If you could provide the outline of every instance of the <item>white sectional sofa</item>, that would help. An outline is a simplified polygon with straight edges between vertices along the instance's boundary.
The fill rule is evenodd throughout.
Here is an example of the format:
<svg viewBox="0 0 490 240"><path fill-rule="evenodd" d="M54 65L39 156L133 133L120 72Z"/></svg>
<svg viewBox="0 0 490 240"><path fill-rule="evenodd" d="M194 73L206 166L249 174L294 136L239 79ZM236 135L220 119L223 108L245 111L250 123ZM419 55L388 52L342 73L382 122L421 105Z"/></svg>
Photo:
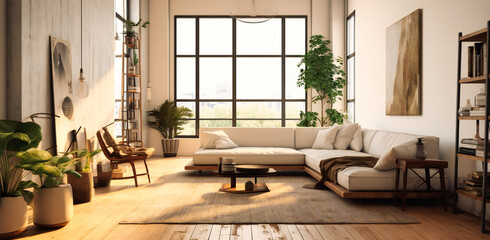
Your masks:
<svg viewBox="0 0 490 240"><path fill-rule="evenodd" d="M312 146L319 131L326 128L201 128L199 133L223 130L238 147L227 149L199 149L193 156L193 160L186 166L186 170L208 170L217 169L219 157L234 157L237 164L255 164L268 165L278 170L291 169L303 170L317 179L321 177L319 164L324 159L343 156L374 156L379 157L394 147L407 142L416 140L417 137L424 137L425 150L428 154L427 158L439 159L439 141L437 137L408 134L377 130L362 129L362 140L363 144L362 151L346 150L333 150L313 149ZM349 167L337 173L337 184L328 181L324 184L344 198L392 198L395 185L395 170L379 171L369 167ZM423 182L413 173L409 172L408 179L408 189L412 189ZM435 189L440 189L439 178L434 178L430 182ZM424 176L424 170L420 168L419 175ZM421 186L421 190L426 189Z"/></svg>

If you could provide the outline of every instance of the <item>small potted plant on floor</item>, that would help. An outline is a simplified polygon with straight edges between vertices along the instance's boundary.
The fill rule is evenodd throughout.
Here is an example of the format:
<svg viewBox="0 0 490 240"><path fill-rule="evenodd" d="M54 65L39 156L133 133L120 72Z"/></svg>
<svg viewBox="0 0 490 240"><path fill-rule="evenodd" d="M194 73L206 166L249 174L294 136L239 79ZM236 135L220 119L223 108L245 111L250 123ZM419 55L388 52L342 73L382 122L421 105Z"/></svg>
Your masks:
<svg viewBox="0 0 490 240"><path fill-rule="evenodd" d="M16 167L30 171L34 175L40 176L41 184L40 188L34 190L33 222L36 226L48 228L57 228L65 226L73 217L73 197L71 185L63 183L64 174L73 174L79 177L82 177L78 172L71 170L75 161L67 156L53 156L47 151L32 148L26 151L17 153L17 157L21 159L20 163Z"/></svg>
<svg viewBox="0 0 490 240"><path fill-rule="evenodd" d="M193 115L191 110L189 108L181 106L181 107L176 106L174 102L166 100L163 104L156 108L148 112L148 114L152 119L148 121L148 125L159 132L163 138L162 140L162 144L164 155L164 157L174 157L177 155L179 144L179 139L174 139L183 129L183 125L188 121L184 118L189 118Z"/></svg>
<svg viewBox="0 0 490 240"><path fill-rule="evenodd" d="M27 208L27 204L30 204L33 198L33 192L25 190L29 188L38 187L37 184L31 181L22 181L26 173L22 170L14 167L20 161L15 155L17 152L26 150L32 147L37 147L42 139L41 128L38 124L30 122L24 123L16 121L0 120L0 239L12 237L21 233L25 230L28 223Z"/></svg>
<svg viewBox="0 0 490 240"><path fill-rule="evenodd" d="M81 175L81 179L75 175L71 174L67 175L68 179L68 183L71 185L73 192L73 197L74 203L81 203L90 202L92 198L94 190L93 173L91 167L92 160L94 156L101 152L100 150L89 151L85 149L71 152L70 154L76 156L75 170Z"/></svg>
<svg viewBox="0 0 490 240"><path fill-rule="evenodd" d="M139 27L146 28L149 23L148 21L147 21L142 24L142 19L138 19L140 20L136 23L129 20L125 20L124 23L124 30L123 34L125 35L125 41L128 47L133 48L135 47L137 32L135 32L139 30Z"/></svg>

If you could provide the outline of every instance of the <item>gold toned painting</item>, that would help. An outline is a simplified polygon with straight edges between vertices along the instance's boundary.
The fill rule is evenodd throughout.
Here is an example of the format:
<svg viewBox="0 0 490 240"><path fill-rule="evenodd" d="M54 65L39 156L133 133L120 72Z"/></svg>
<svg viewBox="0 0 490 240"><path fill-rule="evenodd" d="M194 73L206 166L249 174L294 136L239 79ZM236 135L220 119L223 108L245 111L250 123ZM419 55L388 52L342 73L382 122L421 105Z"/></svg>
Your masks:
<svg viewBox="0 0 490 240"><path fill-rule="evenodd" d="M386 35L386 115L421 115L421 26L422 10L418 9L387 28Z"/></svg>

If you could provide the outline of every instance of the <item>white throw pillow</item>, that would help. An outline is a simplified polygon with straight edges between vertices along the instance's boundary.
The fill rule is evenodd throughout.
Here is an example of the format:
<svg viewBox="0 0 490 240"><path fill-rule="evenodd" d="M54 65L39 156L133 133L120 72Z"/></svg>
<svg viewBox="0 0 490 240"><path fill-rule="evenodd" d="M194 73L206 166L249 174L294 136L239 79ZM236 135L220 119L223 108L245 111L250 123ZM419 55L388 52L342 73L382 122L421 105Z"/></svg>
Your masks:
<svg viewBox="0 0 490 240"><path fill-rule="evenodd" d="M322 149L333 150L333 144L335 140L339 128L338 126L335 126L322 130L319 131L315 140L312 147L314 149Z"/></svg>
<svg viewBox="0 0 490 240"><path fill-rule="evenodd" d="M346 150L353 138L354 133L355 133L358 128L358 124L346 123L341 125L340 125L333 145L335 150L336 149L341 150Z"/></svg>
<svg viewBox="0 0 490 240"><path fill-rule="evenodd" d="M220 130L216 131L205 131L201 133L200 138L200 148L208 149L221 148L231 148L238 147L228 136L224 131Z"/></svg>
<svg viewBox="0 0 490 240"><path fill-rule="evenodd" d="M382 155L379 159L374 167L374 169L379 170L391 170L396 168L396 159L415 159L416 145L416 141L410 141L396 146L391 149L387 152Z"/></svg>
<svg viewBox="0 0 490 240"><path fill-rule="evenodd" d="M360 125L358 125L358 127L353 136L351 141L349 145L349 149L351 149L355 151L361 151L363 147L363 142L362 129Z"/></svg>

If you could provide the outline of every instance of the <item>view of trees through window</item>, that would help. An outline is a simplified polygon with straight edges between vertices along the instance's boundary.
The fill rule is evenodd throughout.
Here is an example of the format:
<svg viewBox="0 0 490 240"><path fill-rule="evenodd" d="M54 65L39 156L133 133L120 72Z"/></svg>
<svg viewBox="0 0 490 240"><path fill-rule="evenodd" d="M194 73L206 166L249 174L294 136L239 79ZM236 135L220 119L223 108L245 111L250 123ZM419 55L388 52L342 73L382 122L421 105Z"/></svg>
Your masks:
<svg viewBox="0 0 490 240"><path fill-rule="evenodd" d="M306 52L306 16L279 16L260 23L249 23L227 16L175 16L175 95L177 105L190 108L194 115L184 128L182 136L196 136L200 127L294 127L299 119L299 112L306 109L306 90L296 85L301 56Z"/></svg>

